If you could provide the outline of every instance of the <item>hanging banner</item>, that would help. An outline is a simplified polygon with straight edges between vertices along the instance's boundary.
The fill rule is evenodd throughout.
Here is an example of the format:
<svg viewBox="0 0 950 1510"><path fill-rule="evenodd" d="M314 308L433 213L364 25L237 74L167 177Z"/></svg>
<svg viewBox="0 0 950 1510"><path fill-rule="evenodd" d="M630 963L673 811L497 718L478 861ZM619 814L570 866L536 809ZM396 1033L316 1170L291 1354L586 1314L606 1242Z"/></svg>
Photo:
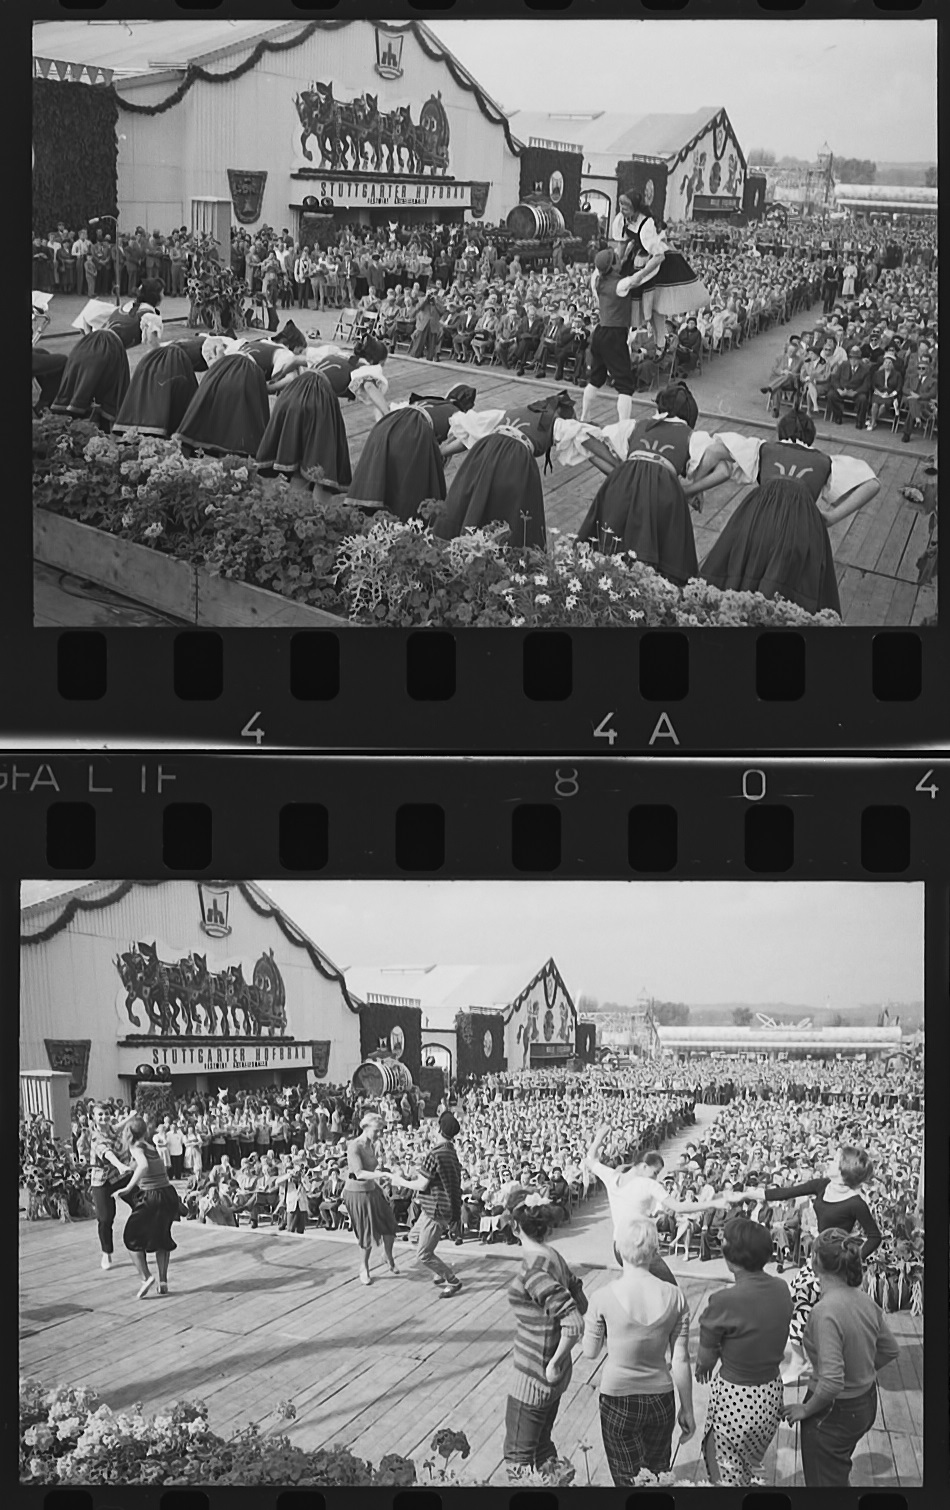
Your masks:
<svg viewBox="0 0 950 1510"><path fill-rule="evenodd" d="M466 209L471 206L473 187L471 183L462 183L429 178L425 179L328 176L318 179L302 174L294 174L294 178L304 178L324 208L348 209L371 208L425 208Z"/></svg>
<svg viewBox="0 0 950 1510"><path fill-rule="evenodd" d="M285 1042L265 1039L260 1041L181 1044L138 1044L133 1047L119 1046L117 1072L121 1076L135 1076L143 1064L155 1070L166 1069L173 1075L204 1073L237 1073L257 1070L314 1069L325 1076L329 1055L329 1044L306 1041ZM319 1047L319 1056L314 1052Z"/></svg>

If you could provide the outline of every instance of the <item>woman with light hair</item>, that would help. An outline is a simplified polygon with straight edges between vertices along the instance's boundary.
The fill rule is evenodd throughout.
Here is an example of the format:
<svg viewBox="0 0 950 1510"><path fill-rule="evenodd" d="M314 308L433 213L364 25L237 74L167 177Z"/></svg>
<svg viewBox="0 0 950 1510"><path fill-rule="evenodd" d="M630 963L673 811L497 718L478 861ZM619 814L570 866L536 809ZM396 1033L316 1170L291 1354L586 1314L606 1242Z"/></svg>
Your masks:
<svg viewBox="0 0 950 1510"><path fill-rule="evenodd" d="M347 1143L347 1178L342 1200L361 1251L360 1282L365 1285L371 1284L370 1257L373 1246L382 1243L390 1272L397 1273L393 1252L396 1224L392 1206L379 1182L390 1177L388 1172L379 1169L375 1144L382 1130L383 1118L379 1112L369 1112L361 1119L359 1135Z"/></svg>
<svg viewBox="0 0 950 1510"><path fill-rule="evenodd" d="M602 1433L607 1460L615 1486L629 1486L643 1468L657 1475L670 1471L673 1422L678 1422L683 1440L695 1433L689 1348L689 1308L682 1290L654 1276L649 1269L657 1257L658 1239L654 1221L638 1218L621 1225L616 1232L616 1247L624 1267L620 1277L594 1294L585 1321L583 1356L596 1360L606 1346L607 1358L601 1378L600 1409Z"/></svg>

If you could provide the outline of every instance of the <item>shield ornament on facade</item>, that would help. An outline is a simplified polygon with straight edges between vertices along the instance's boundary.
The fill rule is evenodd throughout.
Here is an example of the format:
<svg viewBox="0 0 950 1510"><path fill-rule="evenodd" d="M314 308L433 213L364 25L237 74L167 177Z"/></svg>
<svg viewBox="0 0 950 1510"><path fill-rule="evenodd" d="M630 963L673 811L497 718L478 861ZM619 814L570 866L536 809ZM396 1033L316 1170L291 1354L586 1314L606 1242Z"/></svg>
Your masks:
<svg viewBox="0 0 950 1510"><path fill-rule="evenodd" d="M241 224L252 224L260 219L267 176L267 171L227 169L229 188L236 220Z"/></svg>
<svg viewBox="0 0 950 1510"><path fill-rule="evenodd" d="M557 205L563 196L564 188L564 181L563 176L557 169L550 175L549 186L549 198L553 204Z"/></svg>
<svg viewBox="0 0 950 1510"><path fill-rule="evenodd" d="M216 888L198 883L201 912L200 928L211 937L226 937L232 932L229 921L230 894L227 888Z"/></svg>
<svg viewBox="0 0 950 1510"><path fill-rule="evenodd" d="M394 1058L400 1060L405 1048L405 1036L402 1028L397 1023L391 1031L389 1039L389 1048Z"/></svg>
<svg viewBox="0 0 950 1510"><path fill-rule="evenodd" d="M404 36L399 33L390 32L378 26L375 30L376 60L375 70L382 78L395 79L402 77L403 71L401 64Z"/></svg>
<svg viewBox="0 0 950 1510"><path fill-rule="evenodd" d="M474 219L480 219L484 216L487 206L487 201L490 188L490 182L471 182L471 214Z"/></svg>
<svg viewBox="0 0 950 1510"><path fill-rule="evenodd" d="M313 1057L312 1067L314 1074L317 1079L325 1078L328 1073L331 1048L331 1041L314 1041L312 1045Z"/></svg>
<svg viewBox="0 0 950 1510"><path fill-rule="evenodd" d="M86 1091L91 1044L91 1040L70 1040L44 1039L50 1070L70 1074L69 1094L72 1099L82 1097Z"/></svg>

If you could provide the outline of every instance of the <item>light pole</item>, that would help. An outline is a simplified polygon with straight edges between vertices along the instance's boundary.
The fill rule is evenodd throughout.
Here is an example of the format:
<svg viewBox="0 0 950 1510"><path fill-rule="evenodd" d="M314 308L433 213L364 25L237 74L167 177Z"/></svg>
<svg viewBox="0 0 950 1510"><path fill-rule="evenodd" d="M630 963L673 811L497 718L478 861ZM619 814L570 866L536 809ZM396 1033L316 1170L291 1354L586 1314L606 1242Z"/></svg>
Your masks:
<svg viewBox="0 0 950 1510"><path fill-rule="evenodd" d="M110 221L115 226L115 242L113 250L115 294L115 303L118 308L120 302L119 283L120 285L119 266L118 223L118 217L106 214L91 218L89 222L90 228L98 225L103 221Z"/></svg>

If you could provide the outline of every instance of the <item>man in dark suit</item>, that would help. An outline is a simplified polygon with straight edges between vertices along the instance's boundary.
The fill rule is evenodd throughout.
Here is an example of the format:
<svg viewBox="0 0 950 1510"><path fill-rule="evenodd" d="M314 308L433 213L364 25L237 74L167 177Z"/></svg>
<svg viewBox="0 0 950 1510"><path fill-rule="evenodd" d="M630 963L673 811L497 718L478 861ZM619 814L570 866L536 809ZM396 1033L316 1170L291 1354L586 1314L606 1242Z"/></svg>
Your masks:
<svg viewBox="0 0 950 1510"><path fill-rule="evenodd" d="M544 318L536 306L528 305L526 309L527 326L524 332L519 338L512 354L512 360L519 376L524 376L526 362L536 351L546 328Z"/></svg>
<svg viewBox="0 0 950 1510"><path fill-rule="evenodd" d="M901 438L902 443L908 443L917 423L925 421L936 408L938 386L936 375L933 371L929 356L920 356L917 360L909 375L908 381L903 390L903 397L907 410Z"/></svg>
<svg viewBox="0 0 950 1510"><path fill-rule="evenodd" d="M563 305L557 312L552 310L545 322L543 333L536 352L534 373L538 378L545 378L548 362L552 360L557 364L560 344L564 338L565 332L570 333L566 309Z"/></svg>
<svg viewBox="0 0 950 1510"><path fill-rule="evenodd" d="M843 423L843 405L846 398L854 401L856 412L856 428L860 429L865 424L869 400L872 369L870 363L862 358L860 346L854 345L850 349L848 363L835 371L827 396L833 422L839 425Z"/></svg>

